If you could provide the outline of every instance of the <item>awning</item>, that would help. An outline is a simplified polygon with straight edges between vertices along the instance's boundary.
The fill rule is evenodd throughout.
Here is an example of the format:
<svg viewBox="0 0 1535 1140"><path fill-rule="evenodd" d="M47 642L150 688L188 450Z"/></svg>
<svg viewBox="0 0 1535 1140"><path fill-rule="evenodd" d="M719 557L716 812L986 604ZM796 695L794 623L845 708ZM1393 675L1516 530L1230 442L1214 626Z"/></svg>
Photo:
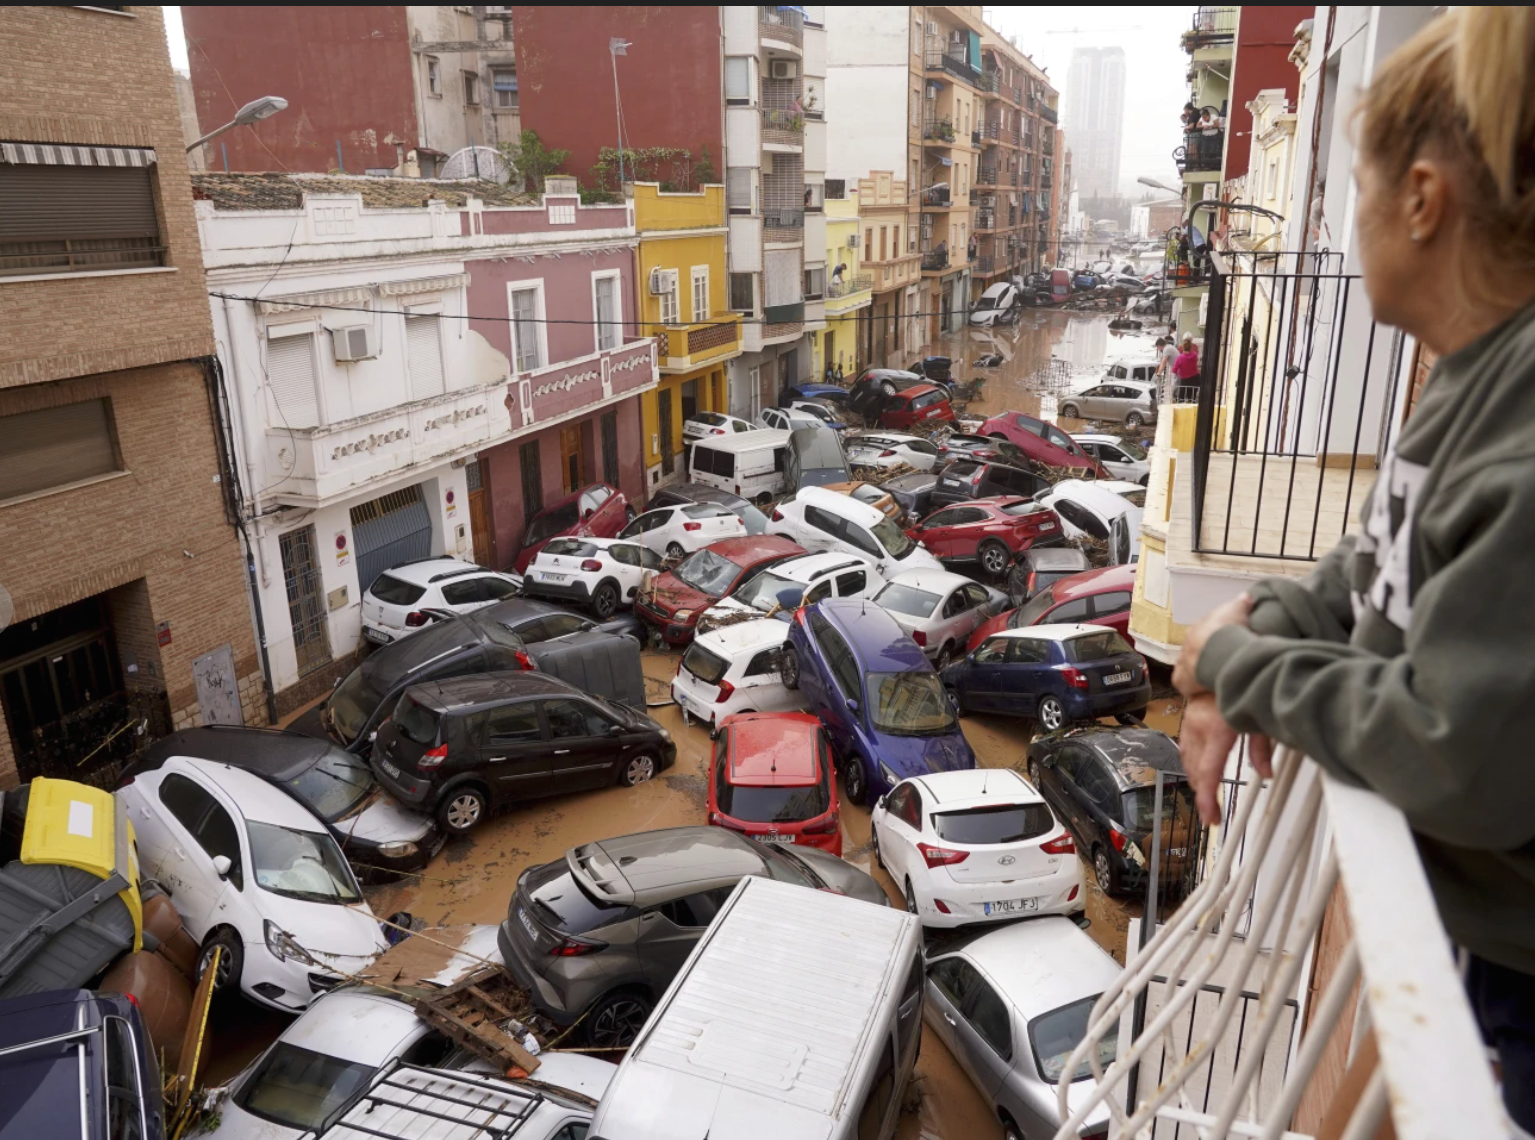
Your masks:
<svg viewBox="0 0 1535 1140"><path fill-rule="evenodd" d="M0 142L0 156L6 162L14 164L116 167L146 167L157 163L156 152L150 148L107 147L44 143Z"/></svg>
<svg viewBox="0 0 1535 1140"><path fill-rule="evenodd" d="M352 307L361 305L371 300L371 290L367 287L351 287L315 292L262 298L258 303L259 312L267 314L296 311L305 309L332 306Z"/></svg>
<svg viewBox="0 0 1535 1140"><path fill-rule="evenodd" d="M940 163L945 166L952 166L954 161L950 158L941 156L937 156ZM945 183L940 185L947 185Z"/></svg>
<svg viewBox="0 0 1535 1140"><path fill-rule="evenodd" d="M468 273L409 280L382 282L378 286L379 293L386 296L400 296L454 290L468 286L470 277Z"/></svg>

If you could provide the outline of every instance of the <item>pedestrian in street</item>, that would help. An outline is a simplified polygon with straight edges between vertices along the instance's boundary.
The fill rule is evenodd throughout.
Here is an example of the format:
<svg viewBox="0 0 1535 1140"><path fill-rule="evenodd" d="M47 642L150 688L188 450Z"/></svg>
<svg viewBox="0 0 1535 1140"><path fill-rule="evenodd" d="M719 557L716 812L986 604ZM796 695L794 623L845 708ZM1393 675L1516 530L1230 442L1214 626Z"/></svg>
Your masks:
<svg viewBox="0 0 1535 1140"><path fill-rule="evenodd" d="M839 358L835 371L835 382L840 385L844 383L845 376L842 363Z"/></svg>
<svg viewBox="0 0 1535 1140"><path fill-rule="evenodd" d="M1188 698L1179 747L1202 817L1217 819L1220 780L1238 733L1249 733L1253 765L1269 775L1272 741L1293 746L1341 781L1370 788L1405 813L1447 933L1469 953L1468 996L1487 1041L1497 1049L1507 1111L1526 1133L1535 1133L1535 765L1530 762L1535 672L1528 631L1535 628L1535 220L1535 16L1529 7L1461 7L1439 16L1381 64L1358 104L1355 231L1364 287L1376 320L1411 335L1438 358L1362 509L1361 533L1344 537L1305 579L1266 579L1196 623L1186 637L1173 680Z"/></svg>

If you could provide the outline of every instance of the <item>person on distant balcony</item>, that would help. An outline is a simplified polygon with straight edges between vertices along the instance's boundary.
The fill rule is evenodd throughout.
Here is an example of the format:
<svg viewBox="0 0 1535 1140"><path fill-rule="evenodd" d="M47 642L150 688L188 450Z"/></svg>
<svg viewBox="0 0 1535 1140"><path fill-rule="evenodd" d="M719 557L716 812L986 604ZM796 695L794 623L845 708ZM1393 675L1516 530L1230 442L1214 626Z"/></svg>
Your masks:
<svg viewBox="0 0 1535 1140"><path fill-rule="evenodd" d="M1535 629L1535 11L1528 7L1460 7L1435 18L1380 65L1358 105L1356 239L1363 282L1376 322L1400 329L1438 357L1409 417L1381 464L1355 535L1345 536L1304 579L1264 579L1190 628L1173 679L1188 698L1179 744L1201 816L1218 820L1220 783L1239 732L1249 734L1252 763L1267 776L1272 740L1293 746L1339 780L1371 789L1405 813L1447 933L1469 953L1466 985L1484 1035L1499 1055L1505 1105L1524 1133L1535 1133L1535 664L1529 632Z"/></svg>
<svg viewBox="0 0 1535 1140"><path fill-rule="evenodd" d="M831 282L834 287L839 287L843 282L847 268L845 263L839 262L834 268L832 273Z"/></svg>
<svg viewBox="0 0 1535 1140"><path fill-rule="evenodd" d="M1190 334L1185 334L1178 352L1171 366L1174 389L1192 387L1198 383L1200 368L1198 351Z"/></svg>
<svg viewBox="0 0 1535 1140"><path fill-rule="evenodd" d="M1183 125L1186 131L1193 129L1198 120L1199 116L1198 108L1191 102L1187 102L1180 116Z"/></svg>

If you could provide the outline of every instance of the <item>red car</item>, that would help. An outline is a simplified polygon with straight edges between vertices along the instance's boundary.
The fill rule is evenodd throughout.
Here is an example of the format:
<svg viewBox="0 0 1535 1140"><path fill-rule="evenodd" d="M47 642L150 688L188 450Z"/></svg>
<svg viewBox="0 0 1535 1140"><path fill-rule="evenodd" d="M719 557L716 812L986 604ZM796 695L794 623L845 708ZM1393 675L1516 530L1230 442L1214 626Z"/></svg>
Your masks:
<svg viewBox="0 0 1535 1140"><path fill-rule="evenodd" d="M785 713L738 713L723 720L716 743L708 789L708 823L735 831L760 842L789 843L815 847L839 857L843 854L833 760L820 720L811 714Z"/></svg>
<svg viewBox="0 0 1535 1140"><path fill-rule="evenodd" d="M1009 411L992 417L984 422L979 434L1009 441L1036 461L1055 467L1082 469L1094 478L1109 478L1107 471L1064 431L1031 415Z"/></svg>
<svg viewBox="0 0 1535 1140"><path fill-rule="evenodd" d="M1003 574L1015 556L1035 545L1059 541L1062 533L1061 522L1054 512L1031 499L995 497L978 499L940 508L906 533L943 562L979 562L983 570L995 577Z"/></svg>
<svg viewBox="0 0 1535 1140"><path fill-rule="evenodd" d="M878 419L879 426L889 429L907 429L919 423L931 421L952 421L956 418L951 404L945 391L929 384L919 384L899 391L887 397Z"/></svg>
<svg viewBox="0 0 1535 1140"><path fill-rule="evenodd" d="M703 610L721 598L730 595L763 570L791 556L805 553L804 548L782 536L756 535L722 540L697 550L672 569L652 578L636 598L633 609L637 617L659 629L663 639L670 645L684 645L692 639L698 618Z"/></svg>
<svg viewBox="0 0 1535 1140"><path fill-rule="evenodd" d="M1095 624L1113 628L1128 639L1128 627L1136 567L1132 563L1083 572L1060 579L1047 586L1022 606L994 617L975 629L967 645L967 651L973 651L988 637L1005 629L1018 629L1033 625L1075 623Z"/></svg>
<svg viewBox="0 0 1535 1140"><path fill-rule="evenodd" d="M597 483L557 501L535 514L528 524L515 563L516 572L523 573L540 550L552 539L576 535L607 538L615 537L631 517L624 494L607 484Z"/></svg>

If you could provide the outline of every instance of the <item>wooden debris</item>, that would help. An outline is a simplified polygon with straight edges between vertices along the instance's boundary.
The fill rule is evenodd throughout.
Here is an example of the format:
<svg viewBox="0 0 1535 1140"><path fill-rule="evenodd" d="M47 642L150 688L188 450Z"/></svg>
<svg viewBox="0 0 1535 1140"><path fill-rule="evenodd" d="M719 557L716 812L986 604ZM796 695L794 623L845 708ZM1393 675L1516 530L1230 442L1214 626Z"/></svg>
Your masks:
<svg viewBox="0 0 1535 1140"><path fill-rule="evenodd" d="M521 1024L533 1017L531 1003L504 968L490 966L474 972L453 985L436 992L415 998L412 1003L418 1016L473 1053L494 1064L504 1072L516 1067L530 1074L539 1068L539 1060L498 1024L513 1019Z"/></svg>

